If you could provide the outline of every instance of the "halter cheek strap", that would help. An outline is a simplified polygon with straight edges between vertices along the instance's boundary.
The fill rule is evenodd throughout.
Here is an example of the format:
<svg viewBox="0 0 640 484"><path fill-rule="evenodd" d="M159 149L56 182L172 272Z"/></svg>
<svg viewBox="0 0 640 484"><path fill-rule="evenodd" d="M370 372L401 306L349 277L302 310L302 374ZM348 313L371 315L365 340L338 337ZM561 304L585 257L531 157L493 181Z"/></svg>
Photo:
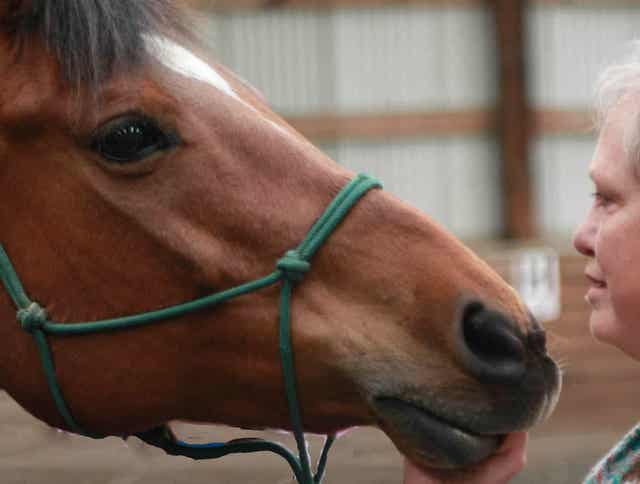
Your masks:
<svg viewBox="0 0 640 484"><path fill-rule="evenodd" d="M275 271L266 277L202 298L182 304L146 313L100 321L65 324L50 321L44 308L28 297L6 252L0 244L0 276L5 287L17 308L17 318L24 330L32 334L37 345L49 388L58 410L68 427L76 433L95 438L102 438L107 436L88 433L75 421L59 387L52 355L47 336L88 334L126 329L176 318L192 312L215 306L236 297L276 284L281 282L279 328L279 346L285 390L292 427L298 450L298 458L280 444L259 439L242 439L223 443L191 444L178 440L166 424L162 426L135 435L149 444L160 448L170 455L186 456L195 459L208 459L221 457L229 454L267 451L276 453L288 461L299 484L317 484L321 482L329 449L336 436L327 436L315 475L311 470L298 401L291 339L290 304L294 286L303 279L305 274L311 269L310 260L360 199L370 190L382 186L376 179L361 173L340 191L297 248L288 252L277 262Z"/></svg>

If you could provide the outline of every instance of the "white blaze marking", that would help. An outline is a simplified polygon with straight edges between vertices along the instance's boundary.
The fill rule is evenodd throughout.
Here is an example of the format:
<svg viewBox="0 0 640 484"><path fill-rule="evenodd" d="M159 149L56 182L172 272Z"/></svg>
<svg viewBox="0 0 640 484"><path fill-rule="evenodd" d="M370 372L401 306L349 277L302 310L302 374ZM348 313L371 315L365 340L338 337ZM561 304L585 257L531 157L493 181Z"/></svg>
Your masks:
<svg viewBox="0 0 640 484"><path fill-rule="evenodd" d="M187 49L174 42L167 37L144 35L146 49L159 61L168 68L181 75L212 85L226 94L235 98L241 100L233 90L230 85L218 72L205 62Z"/></svg>
<svg viewBox="0 0 640 484"><path fill-rule="evenodd" d="M256 113L260 113L253 106L238 96L229 83L213 68L204 61L185 48L166 37L143 34L147 51L166 67L183 76L203 82L207 83L240 102L245 106L249 108ZM274 127L282 134L291 135L282 126L260 115L260 117Z"/></svg>

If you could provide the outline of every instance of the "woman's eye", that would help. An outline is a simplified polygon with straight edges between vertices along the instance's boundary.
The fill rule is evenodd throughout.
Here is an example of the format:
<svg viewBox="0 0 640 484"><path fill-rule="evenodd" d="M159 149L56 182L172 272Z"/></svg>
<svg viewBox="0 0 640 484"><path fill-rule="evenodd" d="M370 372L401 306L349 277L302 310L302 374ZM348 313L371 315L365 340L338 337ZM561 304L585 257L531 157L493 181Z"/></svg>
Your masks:
<svg viewBox="0 0 640 484"><path fill-rule="evenodd" d="M140 116L125 116L108 122L99 128L92 141L92 148L110 163L125 164L140 161L160 151L166 150L176 144L174 136L166 133L151 119Z"/></svg>

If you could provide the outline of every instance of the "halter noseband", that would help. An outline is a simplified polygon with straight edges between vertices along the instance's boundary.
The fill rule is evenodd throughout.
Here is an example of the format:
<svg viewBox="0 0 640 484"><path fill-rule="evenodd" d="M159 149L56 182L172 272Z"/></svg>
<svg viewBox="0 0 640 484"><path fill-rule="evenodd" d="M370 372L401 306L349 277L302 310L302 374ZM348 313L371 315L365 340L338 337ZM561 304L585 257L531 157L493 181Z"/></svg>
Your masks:
<svg viewBox="0 0 640 484"><path fill-rule="evenodd" d="M261 439L239 439L224 443L191 444L178 440L166 424L135 435L149 444L160 448L170 455L186 456L195 459L205 459L218 458L228 454L267 451L276 453L286 459L300 484L317 484L321 482L329 449L335 439L333 435L327 437L315 474L311 471L297 395L291 338L290 315L290 302L294 285L302 280L305 274L310 268L310 260L358 201L371 189L382 187L379 181L365 174L360 174L340 191L297 248L288 252L277 262L275 271L267 276L221 292L182 304L150 312L108 320L69 324L60 324L49 320L45 309L37 303L29 299L7 254L0 243L0 276L5 287L17 308L17 318L24 330L32 334L36 342L49 388L58 410L69 428L76 433L95 438L107 437L86 432L75 421L64 398L58 383L52 353L47 339L48 335L79 335L118 330L140 326L174 318L222 303L232 298L270 286L281 281L279 332L279 347L288 408L299 456L295 456L282 445Z"/></svg>

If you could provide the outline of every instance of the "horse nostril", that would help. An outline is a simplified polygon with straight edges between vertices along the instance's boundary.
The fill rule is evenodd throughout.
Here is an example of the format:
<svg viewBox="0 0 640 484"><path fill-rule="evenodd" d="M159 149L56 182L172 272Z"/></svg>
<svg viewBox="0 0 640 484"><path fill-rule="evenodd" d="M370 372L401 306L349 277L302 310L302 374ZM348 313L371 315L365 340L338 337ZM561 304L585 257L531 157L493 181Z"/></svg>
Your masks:
<svg viewBox="0 0 640 484"><path fill-rule="evenodd" d="M528 333L527 340L529 345L532 350L537 352L543 355L546 354L546 334L544 330L540 329L533 329Z"/></svg>
<svg viewBox="0 0 640 484"><path fill-rule="evenodd" d="M477 376L480 380L495 383L512 383L521 379L525 371L525 350L524 343L513 324L503 315L497 311L487 310L480 302L471 302L465 307L462 317L463 340L466 356L465 360L471 372Z"/></svg>

